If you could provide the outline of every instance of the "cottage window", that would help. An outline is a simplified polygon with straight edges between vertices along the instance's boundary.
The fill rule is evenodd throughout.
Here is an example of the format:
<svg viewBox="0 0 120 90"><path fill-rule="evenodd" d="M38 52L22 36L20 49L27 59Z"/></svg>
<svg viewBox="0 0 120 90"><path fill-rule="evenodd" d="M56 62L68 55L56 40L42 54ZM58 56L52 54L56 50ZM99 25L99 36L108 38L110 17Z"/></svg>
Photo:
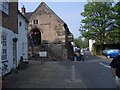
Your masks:
<svg viewBox="0 0 120 90"><path fill-rule="evenodd" d="M1 0L3 1L0 0L0 10L4 12L4 13L8 15L9 11L9 5L8 0Z"/></svg>
<svg viewBox="0 0 120 90"><path fill-rule="evenodd" d="M19 22L19 26L22 26L22 22Z"/></svg>
<svg viewBox="0 0 120 90"><path fill-rule="evenodd" d="M1 59L2 61L6 61L7 59L7 35L6 34L2 34L1 37L1 42L2 48Z"/></svg>

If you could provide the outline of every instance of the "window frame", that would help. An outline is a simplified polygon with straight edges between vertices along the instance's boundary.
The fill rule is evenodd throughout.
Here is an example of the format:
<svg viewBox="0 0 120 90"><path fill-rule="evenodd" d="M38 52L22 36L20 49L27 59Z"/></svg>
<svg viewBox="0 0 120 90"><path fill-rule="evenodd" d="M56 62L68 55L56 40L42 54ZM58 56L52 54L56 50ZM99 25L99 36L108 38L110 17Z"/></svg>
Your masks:
<svg viewBox="0 0 120 90"><path fill-rule="evenodd" d="M22 22L19 22L19 26L22 26Z"/></svg>
<svg viewBox="0 0 120 90"><path fill-rule="evenodd" d="M36 20L36 24L38 24L38 20Z"/></svg>
<svg viewBox="0 0 120 90"><path fill-rule="evenodd" d="M35 20L34 18L33 23L34 24L39 24L39 20L37 19Z"/></svg>
<svg viewBox="0 0 120 90"><path fill-rule="evenodd" d="M1 60L2 62L7 61L7 35L5 34L1 34L1 41L2 49L1 56Z"/></svg>
<svg viewBox="0 0 120 90"><path fill-rule="evenodd" d="M0 1L0 11L1 11L8 15L9 13L9 1L7 0L4 0Z"/></svg>

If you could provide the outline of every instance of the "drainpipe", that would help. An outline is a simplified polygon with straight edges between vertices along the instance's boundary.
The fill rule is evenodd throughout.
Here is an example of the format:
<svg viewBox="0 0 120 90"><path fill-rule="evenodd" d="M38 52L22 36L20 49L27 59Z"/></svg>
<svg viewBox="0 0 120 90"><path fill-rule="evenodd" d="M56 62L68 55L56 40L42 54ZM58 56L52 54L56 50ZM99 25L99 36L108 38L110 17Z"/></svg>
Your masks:
<svg viewBox="0 0 120 90"><path fill-rule="evenodd" d="M15 49L14 47L15 51L15 58L12 59L15 59L15 65L16 65L14 69L16 70L17 66L17 43L18 39L15 37L14 39L13 37L13 42L15 45Z"/></svg>

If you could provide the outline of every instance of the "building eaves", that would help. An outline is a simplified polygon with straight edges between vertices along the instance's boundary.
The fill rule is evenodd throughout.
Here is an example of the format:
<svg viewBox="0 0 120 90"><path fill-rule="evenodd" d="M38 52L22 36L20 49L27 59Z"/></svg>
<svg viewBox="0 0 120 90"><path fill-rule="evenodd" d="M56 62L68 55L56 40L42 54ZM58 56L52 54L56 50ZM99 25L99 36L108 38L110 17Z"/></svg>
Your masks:
<svg viewBox="0 0 120 90"><path fill-rule="evenodd" d="M18 10L18 14L19 14L28 22L29 22L27 18Z"/></svg>
<svg viewBox="0 0 120 90"><path fill-rule="evenodd" d="M33 13L35 12L26 12L24 15L28 20L29 18L32 14Z"/></svg>
<svg viewBox="0 0 120 90"><path fill-rule="evenodd" d="M53 15L56 15L54 16L58 18L60 22L65 23L53 10L49 8L45 2L41 2L40 4L35 10L31 15L31 17L33 13L34 14L35 11L36 13L38 9L42 7L40 6L43 6L47 8L49 12L50 11Z"/></svg>

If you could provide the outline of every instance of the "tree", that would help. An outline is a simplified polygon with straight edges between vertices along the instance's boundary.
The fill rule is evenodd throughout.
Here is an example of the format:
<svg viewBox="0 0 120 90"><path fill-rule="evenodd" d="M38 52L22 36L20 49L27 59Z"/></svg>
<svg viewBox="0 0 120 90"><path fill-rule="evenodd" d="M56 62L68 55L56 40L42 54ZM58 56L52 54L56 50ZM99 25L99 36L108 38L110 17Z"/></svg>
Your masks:
<svg viewBox="0 0 120 90"><path fill-rule="evenodd" d="M75 37L74 42L77 47L83 48L87 48L88 46L88 40L86 39L82 39L82 37L78 37L80 38L76 38Z"/></svg>
<svg viewBox="0 0 120 90"><path fill-rule="evenodd" d="M117 5L116 3L113 8L113 12L114 12L111 17L114 21L114 24L112 28L111 27L111 32L109 36L112 38L110 38L112 42L116 43L120 43L120 0L118 3L117 1Z"/></svg>
<svg viewBox="0 0 120 90"><path fill-rule="evenodd" d="M83 24L81 24L80 29L80 31L82 35L83 36L88 39L93 39L95 40L97 44L104 44L107 40L110 37L106 35L109 35L105 33L109 32L109 29L113 24L112 20L114 20L110 18L113 12L112 7L112 2L89 2L85 5L84 10L85 11L80 14L86 19L84 19L82 21Z"/></svg>
<svg viewBox="0 0 120 90"><path fill-rule="evenodd" d="M83 40L79 38L75 38L74 40L75 46L80 47L81 47L82 41Z"/></svg>

